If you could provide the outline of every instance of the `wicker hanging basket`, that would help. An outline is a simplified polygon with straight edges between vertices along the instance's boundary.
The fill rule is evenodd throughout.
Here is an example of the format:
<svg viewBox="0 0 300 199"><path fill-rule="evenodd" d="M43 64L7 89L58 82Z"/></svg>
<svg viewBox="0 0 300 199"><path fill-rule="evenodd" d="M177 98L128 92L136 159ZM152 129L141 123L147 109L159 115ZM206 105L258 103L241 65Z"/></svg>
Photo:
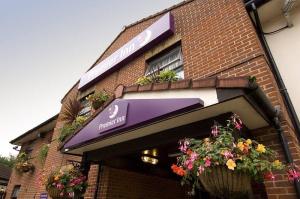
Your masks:
<svg viewBox="0 0 300 199"><path fill-rule="evenodd" d="M234 171L229 170L228 168L222 167L215 167L211 169L211 172L205 172L199 176L200 181L206 191L207 191L212 195L221 198L240 198L250 193L251 187L251 177L245 173Z"/></svg>
<svg viewBox="0 0 300 199"><path fill-rule="evenodd" d="M54 187L49 187L51 188L47 188L47 191L49 195L52 199L61 199L64 197L60 196L61 191L58 189Z"/></svg>

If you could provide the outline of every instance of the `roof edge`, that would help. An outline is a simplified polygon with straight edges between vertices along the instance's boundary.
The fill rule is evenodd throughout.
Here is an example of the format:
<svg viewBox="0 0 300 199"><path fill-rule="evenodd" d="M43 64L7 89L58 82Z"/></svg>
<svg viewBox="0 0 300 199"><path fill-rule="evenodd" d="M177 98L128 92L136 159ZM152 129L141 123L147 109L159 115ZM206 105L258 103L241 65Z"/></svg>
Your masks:
<svg viewBox="0 0 300 199"><path fill-rule="evenodd" d="M9 143L12 144L16 144L14 143L21 139L25 137L34 131L51 122L57 119L59 114L57 114L53 116L47 120L38 125L33 128L22 134L16 138L10 141Z"/></svg>

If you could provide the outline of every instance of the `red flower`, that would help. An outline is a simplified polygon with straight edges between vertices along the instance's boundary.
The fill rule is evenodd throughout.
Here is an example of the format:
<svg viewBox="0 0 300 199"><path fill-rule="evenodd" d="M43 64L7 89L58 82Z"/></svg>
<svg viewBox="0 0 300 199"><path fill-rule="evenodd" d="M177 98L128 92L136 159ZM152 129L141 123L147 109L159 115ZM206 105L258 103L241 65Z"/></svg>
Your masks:
<svg viewBox="0 0 300 199"><path fill-rule="evenodd" d="M265 174L264 177L266 180L275 180L275 177L272 172L269 172Z"/></svg>
<svg viewBox="0 0 300 199"><path fill-rule="evenodd" d="M173 164L171 167L172 171L178 175L180 176L184 176L186 172L185 171L182 167L178 167L177 165Z"/></svg>

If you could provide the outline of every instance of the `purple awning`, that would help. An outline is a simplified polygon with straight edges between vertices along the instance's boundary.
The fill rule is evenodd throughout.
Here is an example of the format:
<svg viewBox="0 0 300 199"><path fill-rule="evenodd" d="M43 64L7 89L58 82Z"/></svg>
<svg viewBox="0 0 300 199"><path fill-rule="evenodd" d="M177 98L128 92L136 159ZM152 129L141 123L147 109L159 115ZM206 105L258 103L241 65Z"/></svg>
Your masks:
<svg viewBox="0 0 300 199"><path fill-rule="evenodd" d="M72 148L73 149L78 147L101 139L119 133L147 124L160 120L164 118L178 114L187 111L191 110L195 108L203 107L203 101L197 98L180 98L176 99L116 99L76 134L70 140L66 142L63 148L68 149Z"/></svg>

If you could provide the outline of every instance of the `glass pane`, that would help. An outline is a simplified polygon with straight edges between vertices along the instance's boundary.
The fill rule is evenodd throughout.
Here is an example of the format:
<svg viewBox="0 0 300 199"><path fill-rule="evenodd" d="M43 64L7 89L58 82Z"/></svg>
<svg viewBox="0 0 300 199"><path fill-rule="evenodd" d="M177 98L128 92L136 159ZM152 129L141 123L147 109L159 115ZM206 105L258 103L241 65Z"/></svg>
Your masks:
<svg viewBox="0 0 300 199"><path fill-rule="evenodd" d="M181 66L182 66L183 62L182 60L181 49L182 48L178 47L174 49L173 49L160 57L159 57L156 59L149 62L148 67L146 71L145 75L149 75L154 73L158 71L165 70L174 70ZM181 75L182 77L182 74Z"/></svg>

